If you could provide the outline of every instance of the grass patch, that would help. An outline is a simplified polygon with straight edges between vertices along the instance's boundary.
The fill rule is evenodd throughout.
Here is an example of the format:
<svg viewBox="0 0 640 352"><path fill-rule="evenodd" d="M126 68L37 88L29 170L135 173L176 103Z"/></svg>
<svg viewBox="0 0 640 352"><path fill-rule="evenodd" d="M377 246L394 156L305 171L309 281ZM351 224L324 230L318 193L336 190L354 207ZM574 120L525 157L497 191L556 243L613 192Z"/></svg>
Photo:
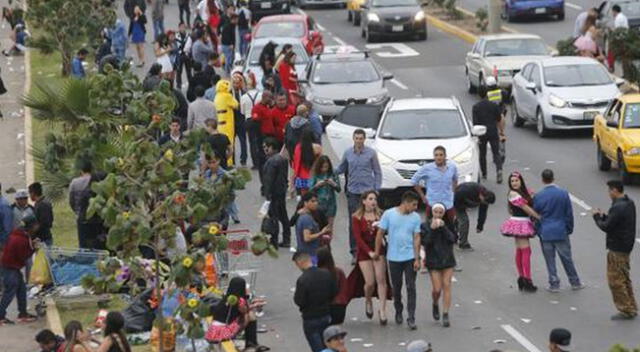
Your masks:
<svg viewBox="0 0 640 352"><path fill-rule="evenodd" d="M69 321L76 320L80 322L84 328L93 328L98 313L101 308L95 303L88 303L84 304L74 304L70 307L65 307L65 305L59 304L58 309L60 315L61 323L63 328ZM114 295L113 298L105 309L112 311L121 311L127 307L127 303L118 296ZM139 346L132 346L132 352L147 352L151 350L149 345L141 345Z"/></svg>

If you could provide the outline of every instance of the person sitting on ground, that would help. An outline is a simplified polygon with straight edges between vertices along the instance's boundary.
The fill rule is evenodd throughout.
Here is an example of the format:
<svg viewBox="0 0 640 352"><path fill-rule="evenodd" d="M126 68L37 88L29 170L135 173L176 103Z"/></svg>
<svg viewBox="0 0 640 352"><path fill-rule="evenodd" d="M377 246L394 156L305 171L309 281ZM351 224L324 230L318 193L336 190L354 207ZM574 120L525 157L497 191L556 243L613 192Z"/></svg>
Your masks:
<svg viewBox="0 0 640 352"><path fill-rule="evenodd" d="M71 68L71 77L78 79L82 79L86 77L86 75L83 64L88 54L88 50L83 48L77 52L75 57L73 58Z"/></svg>
<svg viewBox="0 0 640 352"><path fill-rule="evenodd" d="M94 352L90 344L91 340L91 336L88 331L83 329L82 325L79 321L73 320L65 325L64 332L66 341L63 346L58 352Z"/></svg>
<svg viewBox="0 0 640 352"><path fill-rule="evenodd" d="M124 330L124 316L119 312L113 311L108 313L105 320L104 339L98 348L96 352L131 352L131 349L126 337Z"/></svg>
<svg viewBox="0 0 640 352"><path fill-rule="evenodd" d="M55 334L49 329L43 329L34 337L39 346L41 352L57 352L61 347L64 343L64 338Z"/></svg>
<svg viewBox="0 0 640 352"><path fill-rule="evenodd" d="M25 44L26 40L29 36L29 34L24 27L24 23L20 23L15 26L13 33L11 34L11 38L14 43L9 50L3 50L2 53L6 56L19 55L23 55L27 48Z"/></svg>

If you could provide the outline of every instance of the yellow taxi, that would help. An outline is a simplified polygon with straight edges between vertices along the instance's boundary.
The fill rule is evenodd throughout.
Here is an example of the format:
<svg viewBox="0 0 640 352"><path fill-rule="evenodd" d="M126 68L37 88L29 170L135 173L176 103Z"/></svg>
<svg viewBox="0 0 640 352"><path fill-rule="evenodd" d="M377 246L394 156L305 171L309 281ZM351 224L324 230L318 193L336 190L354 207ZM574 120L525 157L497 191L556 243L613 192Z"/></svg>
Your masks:
<svg viewBox="0 0 640 352"><path fill-rule="evenodd" d="M348 21L353 22L354 27L355 26L359 26L360 25L361 17L361 5L365 3L367 1L365 0L347 0L346 4L348 15Z"/></svg>
<svg viewBox="0 0 640 352"><path fill-rule="evenodd" d="M631 183L633 174L640 173L640 94L627 94L614 99L603 114L596 116L594 121L593 138L597 148L597 158L598 168L603 171L610 170L612 161L617 164L622 182L626 184Z"/></svg>

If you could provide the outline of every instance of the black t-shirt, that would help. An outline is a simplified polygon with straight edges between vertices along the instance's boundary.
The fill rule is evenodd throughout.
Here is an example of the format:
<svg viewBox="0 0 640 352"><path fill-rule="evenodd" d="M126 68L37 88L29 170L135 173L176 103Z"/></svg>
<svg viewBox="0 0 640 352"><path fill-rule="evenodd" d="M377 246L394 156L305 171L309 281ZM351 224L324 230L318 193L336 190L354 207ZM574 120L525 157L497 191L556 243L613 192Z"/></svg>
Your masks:
<svg viewBox="0 0 640 352"><path fill-rule="evenodd" d="M499 105L484 98L483 100L475 104L472 109L472 119L474 125L482 125L487 127L487 131L484 137L490 139L498 137L498 124L501 120L502 116Z"/></svg>
<svg viewBox="0 0 640 352"><path fill-rule="evenodd" d="M220 26L221 28L221 44L224 45L234 45L235 43L235 26L231 21L231 20L227 18L222 21L222 22Z"/></svg>
<svg viewBox="0 0 640 352"><path fill-rule="evenodd" d="M207 136L207 141L211 147L215 155L221 159L220 165L225 169L227 169L227 150L230 143L229 139L226 135L219 133Z"/></svg>

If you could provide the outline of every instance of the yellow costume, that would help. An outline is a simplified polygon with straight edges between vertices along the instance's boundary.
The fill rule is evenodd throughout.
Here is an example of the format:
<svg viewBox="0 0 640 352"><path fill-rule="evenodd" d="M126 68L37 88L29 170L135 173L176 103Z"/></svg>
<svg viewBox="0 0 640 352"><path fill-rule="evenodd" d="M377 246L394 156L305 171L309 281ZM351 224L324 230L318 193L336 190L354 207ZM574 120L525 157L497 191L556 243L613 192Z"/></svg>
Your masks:
<svg viewBox="0 0 640 352"><path fill-rule="evenodd" d="M216 85L216 94L214 102L217 116L218 126L218 131L228 137L231 144L232 151L235 144L234 109L237 109L239 105L238 101L231 95L230 82L226 80L219 80ZM229 166L233 165L233 155L228 161Z"/></svg>

